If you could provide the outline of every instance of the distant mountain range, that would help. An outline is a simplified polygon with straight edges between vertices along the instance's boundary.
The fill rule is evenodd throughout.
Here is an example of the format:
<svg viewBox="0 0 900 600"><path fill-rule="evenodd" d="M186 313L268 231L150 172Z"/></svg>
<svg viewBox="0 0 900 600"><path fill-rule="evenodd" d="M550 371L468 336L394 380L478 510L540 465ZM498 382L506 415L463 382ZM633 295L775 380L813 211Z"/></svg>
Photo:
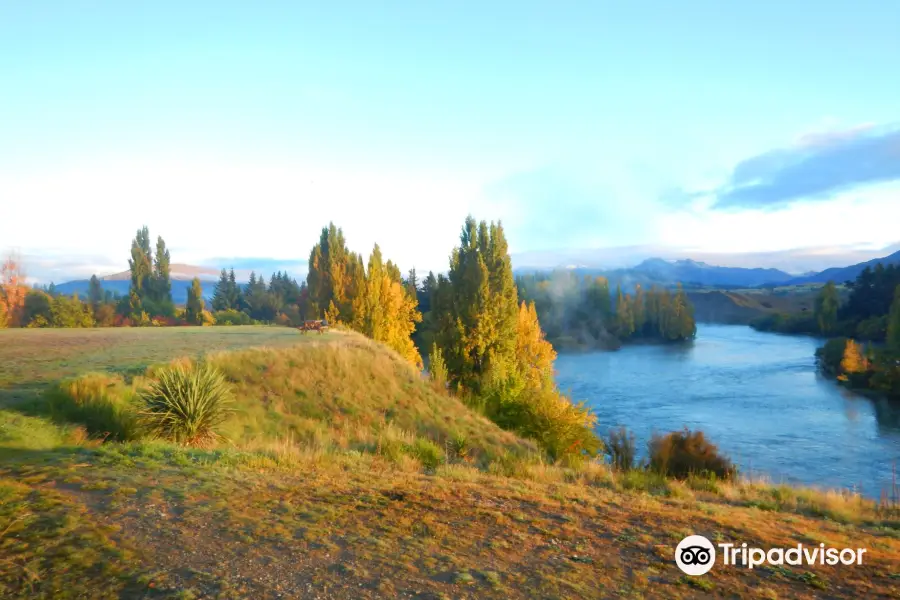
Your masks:
<svg viewBox="0 0 900 600"><path fill-rule="evenodd" d="M186 303L188 290L194 277L200 278L203 286L203 296L208 299L212 298L219 272L214 268L174 263L170 267L170 272L173 301L177 304ZM121 296L128 295L132 278L129 270L99 278L102 289ZM82 297L86 297L89 290L89 279L83 279L66 282L55 286L58 293L66 295L78 294Z"/></svg>
<svg viewBox="0 0 900 600"><path fill-rule="evenodd" d="M866 266L874 266L880 262L884 264L900 264L900 250L888 256L845 267L827 269L823 271L798 276L773 268L753 268L716 266L692 260L667 260L659 258L650 258L631 268L608 269L596 268L579 265L571 265L563 268L579 275L607 276L613 286L620 285L626 290L632 290L637 283L645 287L652 285L671 286L680 283L687 288L711 288L732 289L815 284L833 281L839 284L855 279ZM554 270L545 268L516 268L516 274L548 272Z"/></svg>
<svg viewBox="0 0 900 600"><path fill-rule="evenodd" d="M59 294L70 295L77 293L82 298L86 298L89 290L89 280L76 280L54 286ZM102 279L100 283L103 290L122 296L128 295L131 283L130 276L127 280L119 279ZM176 304L184 304L187 300L187 291L191 286L192 280L175 279L171 280L172 298ZM202 281L203 297L211 300L215 287L215 281Z"/></svg>
<svg viewBox="0 0 900 600"><path fill-rule="evenodd" d="M892 264L900 264L900 251L885 257L871 260L846 267L834 268L830 268L815 274L789 279L786 285L796 285L808 283L824 283L830 281L840 284L850 280L856 279L861 272L868 266L874 268L879 262L886 266Z"/></svg>
<svg viewBox="0 0 900 600"><path fill-rule="evenodd" d="M197 266L178 263L174 263L170 265L170 278L174 281L191 281L195 276L202 281L207 280L217 281L220 271L211 267ZM101 281L130 281L131 277L131 271L127 270L114 274L100 277Z"/></svg>

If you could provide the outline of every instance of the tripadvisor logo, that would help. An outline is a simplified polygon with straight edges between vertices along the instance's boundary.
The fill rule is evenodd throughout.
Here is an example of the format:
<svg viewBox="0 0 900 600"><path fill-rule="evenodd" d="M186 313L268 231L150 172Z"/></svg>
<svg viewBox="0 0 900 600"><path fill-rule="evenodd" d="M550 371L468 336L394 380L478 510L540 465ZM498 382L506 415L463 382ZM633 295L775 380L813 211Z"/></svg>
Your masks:
<svg viewBox="0 0 900 600"><path fill-rule="evenodd" d="M723 565L734 567L742 566L751 569L765 564L776 565L826 565L833 566L838 564L849 565L862 565L862 558L867 550L860 548L827 548L823 542L817 546L806 546L802 544L789 548L774 548L767 550L750 547L745 543L738 545L731 543L718 543L718 547L721 551ZM682 540L677 546L675 552L675 562L684 573L694 576L703 575L711 570L716 561L716 546L706 537L698 535L690 535Z"/></svg>
<svg viewBox="0 0 900 600"><path fill-rule="evenodd" d="M715 562L716 551L714 546L707 538L697 535L692 535L683 539L676 548L675 557L676 563L683 572L689 575L699 576L708 572L712 567Z"/></svg>

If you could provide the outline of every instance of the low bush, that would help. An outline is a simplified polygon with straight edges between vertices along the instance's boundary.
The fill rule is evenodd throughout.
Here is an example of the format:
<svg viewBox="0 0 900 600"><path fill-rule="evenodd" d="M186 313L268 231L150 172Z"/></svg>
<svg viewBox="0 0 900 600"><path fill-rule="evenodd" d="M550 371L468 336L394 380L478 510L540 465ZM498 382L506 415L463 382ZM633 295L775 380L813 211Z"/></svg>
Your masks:
<svg viewBox="0 0 900 600"><path fill-rule="evenodd" d="M54 420L83 425L90 437L121 441L130 441L138 439L142 434L137 415L136 394L134 387L126 385L122 379L104 374L87 374L80 377L64 381L48 392L47 396L50 413Z"/></svg>
<svg viewBox="0 0 900 600"><path fill-rule="evenodd" d="M611 429L608 434L604 439L605 452L610 462L614 469L622 471L627 471L636 467L636 453L635 436L626 427L622 426L617 429Z"/></svg>
<svg viewBox="0 0 900 600"><path fill-rule="evenodd" d="M693 432L686 428L684 430L663 435L654 435L648 445L650 469L658 473L667 476L682 479L697 475L714 475L721 479L732 479L736 474L736 468L728 458L720 454L717 447L706 439L702 431Z"/></svg>
<svg viewBox="0 0 900 600"><path fill-rule="evenodd" d="M226 326L233 325L247 325L252 324L252 319L247 313L233 309L219 310L212 314L213 324Z"/></svg>
<svg viewBox="0 0 900 600"><path fill-rule="evenodd" d="M566 455L589 457L596 456L602 447L602 442L594 432L597 417L583 402L575 403L554 388L530 389L514 383L504 382L490 386L482 397L485 414L500 426L537 442L552 460L557 460Z"/></svg>
<svg viewBox="0 0 900 600"><path fill-rule="evenodd" d="M152 436L188 446L204 447L210 445L220 438L217 429L227 418L231 412L231 395L225 378L214 368L205 363L198 366L188 367L178 365L160 370L157 379L142 393L143 409L140 416L148 431Z"/></svg>

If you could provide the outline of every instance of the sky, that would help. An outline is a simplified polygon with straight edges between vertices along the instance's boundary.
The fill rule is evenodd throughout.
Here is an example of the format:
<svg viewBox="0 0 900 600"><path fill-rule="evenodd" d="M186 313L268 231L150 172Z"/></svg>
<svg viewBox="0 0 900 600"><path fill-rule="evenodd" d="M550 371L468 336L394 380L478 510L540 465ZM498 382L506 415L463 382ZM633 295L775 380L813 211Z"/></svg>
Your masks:
<svg viewBox="0 0 900 600"><path fill-rule="evenodd" d="M881 0L754 1L512 2L157 2L0 1L0 249L18 251L35 281L124 270L134 232L143 225L167 241L175 262L194 264L302 265L323 226L332 221L344 230L350 249L368 254L375 242L403 268L444 270L466 214L503 222L515 262L547 260L577 250L582 261L640 258L632 253L706 259L725 265L749 260L799 271L878 254L900 242L900 35L900 4Z"/></svg>

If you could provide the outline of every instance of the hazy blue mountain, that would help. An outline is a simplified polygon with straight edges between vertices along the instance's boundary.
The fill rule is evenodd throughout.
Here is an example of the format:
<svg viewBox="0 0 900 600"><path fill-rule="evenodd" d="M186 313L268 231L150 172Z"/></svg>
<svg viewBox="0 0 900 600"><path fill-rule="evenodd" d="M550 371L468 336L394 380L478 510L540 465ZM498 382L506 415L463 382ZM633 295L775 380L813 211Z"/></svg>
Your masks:
<svg viewBox="0 0 900 600"><path fill-rule="evenodd" d="M668 261L661 259L656 258L646 260L629 270L650 275L655 279L707 286L752 287L769 283L777 283L790 280L793 276L777 269L727 267L715 266L691 260L684 260Z"/></svg>
<svg viewBox="0 0 900 600"><path fill-rule="evenodd" d="M58 293L65 295L79 294L82 299L86 298L89 290L89 279L66 282L55 286ZM187 291L191 285L191 281L179 280L171 280L172 300L177 304L185 304L187 299ZM101 280L100 284L104 291L108 290L120 296L128 296L130 285L130 280ZM215 288L215 281L203 281L202 285L204 298L211 299Z"/></svg>
<svg viewBox="0 0 900 600"><path fill-rule="evenodd" d="M856 279L861 272L868 266L874 268L878 263L882 263L886 266L890 264L900 264L900 250L888 256L875 259L845 267L840 267L830 268L814 274L791 279L786 283L790 285L812 283L824 283L831 281L839 284Z"/></svg>
<svg viewBox="0 0 900 600"><path fill-rule="evenodd" d="M574 267L567 269L578 275L603 276L609 279L612 286L620 285L626 290L631 290L637 284L647 287L653 285L670 287L680 283L687 288L706 287L735 288L754 287L773 282L782 282L791 279L792 275L776 269L729 267L714 266L691 260L682 260L670 261L658 258L650 258L633 267L616 269L602 269L586 267ZM517 273L522 274L551 271L549 269L517 269Z"/></svg>

